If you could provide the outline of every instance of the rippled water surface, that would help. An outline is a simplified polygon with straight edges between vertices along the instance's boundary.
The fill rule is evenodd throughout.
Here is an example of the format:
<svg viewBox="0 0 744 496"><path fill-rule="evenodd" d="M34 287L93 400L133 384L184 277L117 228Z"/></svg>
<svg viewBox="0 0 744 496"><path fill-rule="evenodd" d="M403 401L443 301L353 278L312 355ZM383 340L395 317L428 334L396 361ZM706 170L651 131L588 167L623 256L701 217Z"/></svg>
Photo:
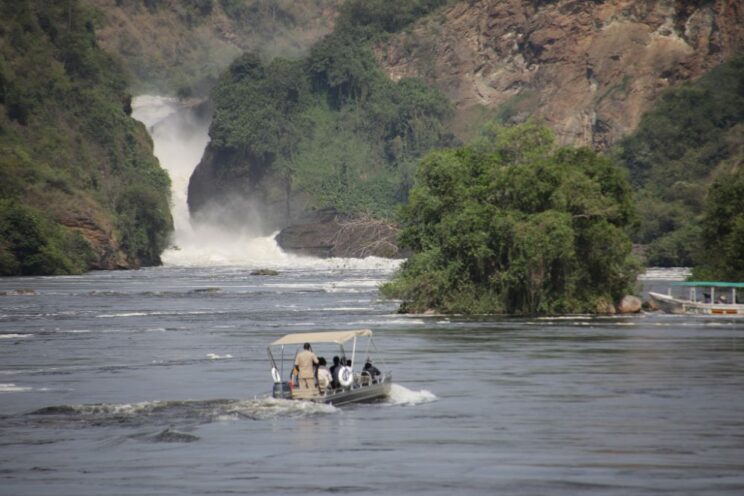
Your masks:
<svg viewBox="0 0 744 496"><path fill-rule="evenodd" d="M347 494L740 494L744 491L744 323L739 320L653 315L608 318L480 319L399 316L393 303L379 300L376 287L392 270L384 265L349 265L340 262L280 270L280 276L252 276L248 268L162 268L67 277L0 279L0 356L0 495L53 495L308 494L328 492ZM370 327L397 385L387 403L342 408L268 399L271 382L265 350L269 342L288 332ZM646 280L646 287L665 287L665 281Z"/></svg>

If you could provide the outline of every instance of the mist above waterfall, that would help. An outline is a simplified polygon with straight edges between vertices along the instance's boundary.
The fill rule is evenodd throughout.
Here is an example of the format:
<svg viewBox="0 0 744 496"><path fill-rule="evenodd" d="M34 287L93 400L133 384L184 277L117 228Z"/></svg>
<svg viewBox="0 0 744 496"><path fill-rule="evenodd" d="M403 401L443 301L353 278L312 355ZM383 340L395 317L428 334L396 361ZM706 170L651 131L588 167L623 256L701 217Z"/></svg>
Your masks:
<svg viewBox="0 0 744 496"><path fill-rule="evenodd" d="M199 105L181 102L177 99L159 96L143 95L135 98L133 102L133 117L145 124L153 140L155 154L163 168L167 170L171 178L172 210L174 225L173 245L161 255L164 264L179 266L234 265L253 267L319 266L352 268L381 267L396 267L401 261L374 258L362 259L328 259L324 260L287 254L280 249L275 240L276 233L269 236L262 236L251 230L249 226L260 226L260 219L249 219L245 217L255 210L238 198L224 199L223 205L213 205L205 209L196 219L191 218L187 203L187 192L190 176L200 160L209 139L208 133L211 117Z"/></svg>

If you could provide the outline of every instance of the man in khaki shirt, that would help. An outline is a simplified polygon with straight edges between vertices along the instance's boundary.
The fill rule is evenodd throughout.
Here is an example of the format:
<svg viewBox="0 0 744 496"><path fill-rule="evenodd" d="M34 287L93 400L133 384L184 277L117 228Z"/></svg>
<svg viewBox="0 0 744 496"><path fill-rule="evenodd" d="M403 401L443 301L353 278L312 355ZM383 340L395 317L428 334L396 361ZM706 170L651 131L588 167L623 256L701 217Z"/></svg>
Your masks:
<svg viewBox="0 0 744 496"><path fill-rule="evenodd" d="M309 343L305 343L302 350L296 356L293 373L297 375L299 382L298 390L294 392L293 396L300 398L313 397L316 393L314 366L319 363L317 356L312 351Z"/></svg>

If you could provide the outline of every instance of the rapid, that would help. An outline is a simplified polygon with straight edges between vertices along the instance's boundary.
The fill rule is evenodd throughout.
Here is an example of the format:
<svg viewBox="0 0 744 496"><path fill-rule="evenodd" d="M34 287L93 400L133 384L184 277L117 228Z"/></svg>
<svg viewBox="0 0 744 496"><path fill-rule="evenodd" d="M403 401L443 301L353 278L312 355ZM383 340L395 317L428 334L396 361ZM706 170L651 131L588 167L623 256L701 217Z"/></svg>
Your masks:
<svg viewBox="0 0 744 496"><path fill-rule="evenodd" d="M736 319L646 314L606 317L519 318L399 315L396 302L381 299L377 287L391 276L398 263L385 260L315 259L284 254L273 240L190 223L185 205L185 186L207 140L207 123L193 120L175 101L153 97L135 101L135 115L151 129L156 153L173 178L175 246L164 254L162 267L71 276L0 279L0 495L367 494L557 494L742 494L744 485L744 322ZM265 346L285 333L370 327L396 385L387 402L340 407L270 399L271 379ZM665 290L667 281L684 277L684 271L651 270L641 282L644 290ZM276 268L277 276L252 275L259 268Z"/></svg>

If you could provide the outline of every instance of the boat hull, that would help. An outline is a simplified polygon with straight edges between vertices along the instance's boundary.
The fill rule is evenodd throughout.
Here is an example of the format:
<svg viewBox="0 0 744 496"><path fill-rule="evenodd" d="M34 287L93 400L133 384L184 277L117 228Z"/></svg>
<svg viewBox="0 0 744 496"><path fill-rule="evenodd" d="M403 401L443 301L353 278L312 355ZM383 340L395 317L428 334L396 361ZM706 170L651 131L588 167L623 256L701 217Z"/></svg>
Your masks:
<svg viewBox="0 0 744 496"><path fill-rule="evenodd" d="M368 403L382 400L390 395L391 383L384 383L374 384L367 386L363 386L355 389L343 390L321 397L313 401L321 402L337 406L354 403Z"/></svg>
<svg viewBox="0 0 744 496"><path fill-rule="evenodd" d="M341 388L334 390L329 390L325 394L301 398L293 396L289 387L288 383L275 383L273 393L273 397L277 398L320 403L331 404L337 406L354 403L368 403L382 400L389 396L392 384L392 378L388 373L383 380L366 385L360 385L356 384L349 388Z"/></svg>
<svg viewBox="0 0 744 496"><path fill-rule="evenodd" d="M692 314L709 315L732 316L744 316L744 305L738 304L716 303L704 303L681 299L658 293L650 292L649 296L658 307L658 308L666 313L675 314Z"/></svg>

